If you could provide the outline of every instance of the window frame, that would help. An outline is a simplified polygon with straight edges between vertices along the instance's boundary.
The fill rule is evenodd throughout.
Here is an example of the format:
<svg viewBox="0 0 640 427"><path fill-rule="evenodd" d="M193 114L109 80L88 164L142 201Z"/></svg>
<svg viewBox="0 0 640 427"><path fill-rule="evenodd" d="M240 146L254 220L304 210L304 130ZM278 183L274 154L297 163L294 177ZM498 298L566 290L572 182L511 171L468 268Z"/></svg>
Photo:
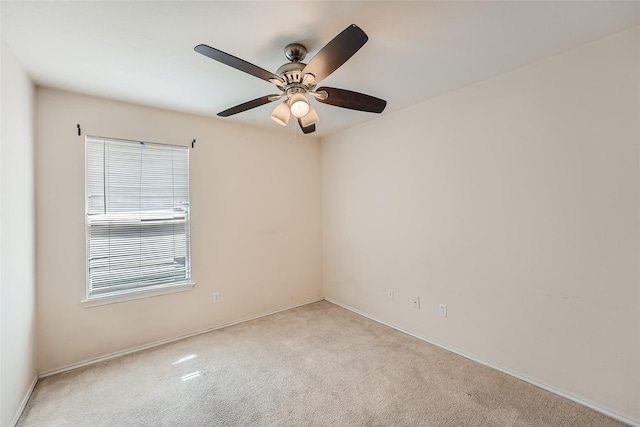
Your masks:
<svg viewBox="0 0 640 427"><path fill-rule="evenodd" d="M191 273L191 253L190 228L191 224L190 213L191 209L190 204L190 150L184 146L127 140L114 138L86 135L85 140L85 185L84 189L85 201L85 263L86 279L85 298L81 302L84 307L90 307L128 301L191 290L195 285ZM145 148L150 147L174 148L186 151L186 166L187 206L184 213L186 247L185 252L185 279L164 283L148 284L144 286L135 286L110 292L96 292L92 284L90 267L91 259L91 230L90 211L89 144L97 141L112 142L119 144L141 145ZM114 220L124 227L129 226L125 219L130 213L105 213L104 219L108 222ZM132 221L138 221L139 227L154 226L154 220L143 226L146 221L141 217L150 215L143 210L134 211L138 216L131 215ZM107 165L102 165L103 174ZM175 217L170 221L178 221Z"/></svg>

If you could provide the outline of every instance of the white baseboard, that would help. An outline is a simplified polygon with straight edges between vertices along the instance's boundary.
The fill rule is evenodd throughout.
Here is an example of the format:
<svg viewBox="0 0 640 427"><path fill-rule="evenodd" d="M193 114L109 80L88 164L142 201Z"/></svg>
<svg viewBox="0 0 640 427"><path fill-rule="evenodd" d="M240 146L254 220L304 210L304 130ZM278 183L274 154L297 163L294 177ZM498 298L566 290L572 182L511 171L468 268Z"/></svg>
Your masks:
<svg viewBox="0 0 640 427"><path fill-rule="evenodd" d="M15 427L24 410L33 391L36 385L39 376L35 376L33 380L24 397L12 421L9 425L11 427Z"/></svg>
<svg viewBox="0 0 640 427"><path fill-rule="evenodd" d="M640 420L630 418L578 397L566 392L528 378L517 373L493 364L487 361L479 359L425 337L399 327L388 322L354 308L333 299L325 297L325 300L384 325L416 338L434 345L488 367L499 371L570 400L599 412L609 417L630 425L636 427L640 427Z"/></svg>
<svg viewBox="0 0 640 427"><path fill-rule="evenodd" d="M311 300L296 304L272 311L263 313L227 323L182 335L151 343L112 353L102 356L71 364L63 367L47 371L39 374L38 378L43 378L65 372L82 367L113 359L144 350L152 348L198 335L214 331L220 329L267 316L323 300L324 298L320 297Z"/></svg>

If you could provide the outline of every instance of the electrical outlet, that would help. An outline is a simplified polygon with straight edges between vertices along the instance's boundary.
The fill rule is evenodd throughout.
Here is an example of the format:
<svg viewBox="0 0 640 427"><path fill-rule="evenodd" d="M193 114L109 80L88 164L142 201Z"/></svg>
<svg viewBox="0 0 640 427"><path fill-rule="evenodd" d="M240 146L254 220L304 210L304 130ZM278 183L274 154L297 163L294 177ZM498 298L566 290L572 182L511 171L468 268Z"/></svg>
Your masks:
<svg viewBox="0 0 640 427"><path fill-rule="evenodd" d="M214 292L213 295L213 301L214 303L218 303L220 301L220 297L219 292Z"/></svg>
<svg viewBox="0 0 640 427"><path fill-rule="evenodd" d="M439 304L439 315L443 317L447 317L447 305L445 304Z"/></svg>
<svg viewBox="0 0 640 427"><path fill-rule="evenodd" d="M413 297L413 308L419 309L420 307L420 298L418 297Z"/></svg>
<svg viewBox="0 0 640 427"><path fill-rule="evenodd" d="M391 289L387 289L387 295L389 300L393 301L394 299L394 291Z"/></svg>

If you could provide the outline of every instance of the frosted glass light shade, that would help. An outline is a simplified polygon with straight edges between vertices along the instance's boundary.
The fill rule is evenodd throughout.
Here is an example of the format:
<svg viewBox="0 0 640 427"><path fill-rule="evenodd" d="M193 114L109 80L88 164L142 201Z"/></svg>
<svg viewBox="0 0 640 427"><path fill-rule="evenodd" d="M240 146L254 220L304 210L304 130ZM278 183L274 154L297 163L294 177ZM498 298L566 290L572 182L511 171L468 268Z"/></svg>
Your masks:
<svg viewBox="0 0 640 427"><path fill-rule="evenodd" d="M310 105L308 114L303 117L300 118L300 123L302 127L306 127L316 123L319 121L319 116L315 110Z"/></svg>
<svg viewBox="0 0 640 427"><path fill-rule="evenodd" d="M271 115L271 118L277 123L286 126L290 118L291 113L286 101L276 106Z"/></svg>
<svg viewBox="0 0 640 427"><path fill-rule="evenodd" d="M290 108L291 114L298 118L306 116L309 112L310 106L304 94L300 93L295 93L290 100Z"/></svg>

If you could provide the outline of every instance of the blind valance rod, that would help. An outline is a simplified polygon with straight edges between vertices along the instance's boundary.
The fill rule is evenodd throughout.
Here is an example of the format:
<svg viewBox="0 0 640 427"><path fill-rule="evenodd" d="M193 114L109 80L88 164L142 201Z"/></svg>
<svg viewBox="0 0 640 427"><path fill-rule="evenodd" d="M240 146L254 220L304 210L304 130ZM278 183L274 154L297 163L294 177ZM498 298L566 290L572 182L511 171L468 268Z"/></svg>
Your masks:
<svg viewBox="0 0 640 427"><path fill-rule="evenodd" d="M126 142L130 143L132 140L109 137L105 137L92 135L87 135L87 138L98 140L112 141L117 142ZM186 148L181 145L161 143L149 141L143 142L145 141L137 141L144 146L146 143L165 146L169 147ZM193 139L191 144L193 149L197 139ZM80 125L78 123L78 129L80 129Z"/></svg>

